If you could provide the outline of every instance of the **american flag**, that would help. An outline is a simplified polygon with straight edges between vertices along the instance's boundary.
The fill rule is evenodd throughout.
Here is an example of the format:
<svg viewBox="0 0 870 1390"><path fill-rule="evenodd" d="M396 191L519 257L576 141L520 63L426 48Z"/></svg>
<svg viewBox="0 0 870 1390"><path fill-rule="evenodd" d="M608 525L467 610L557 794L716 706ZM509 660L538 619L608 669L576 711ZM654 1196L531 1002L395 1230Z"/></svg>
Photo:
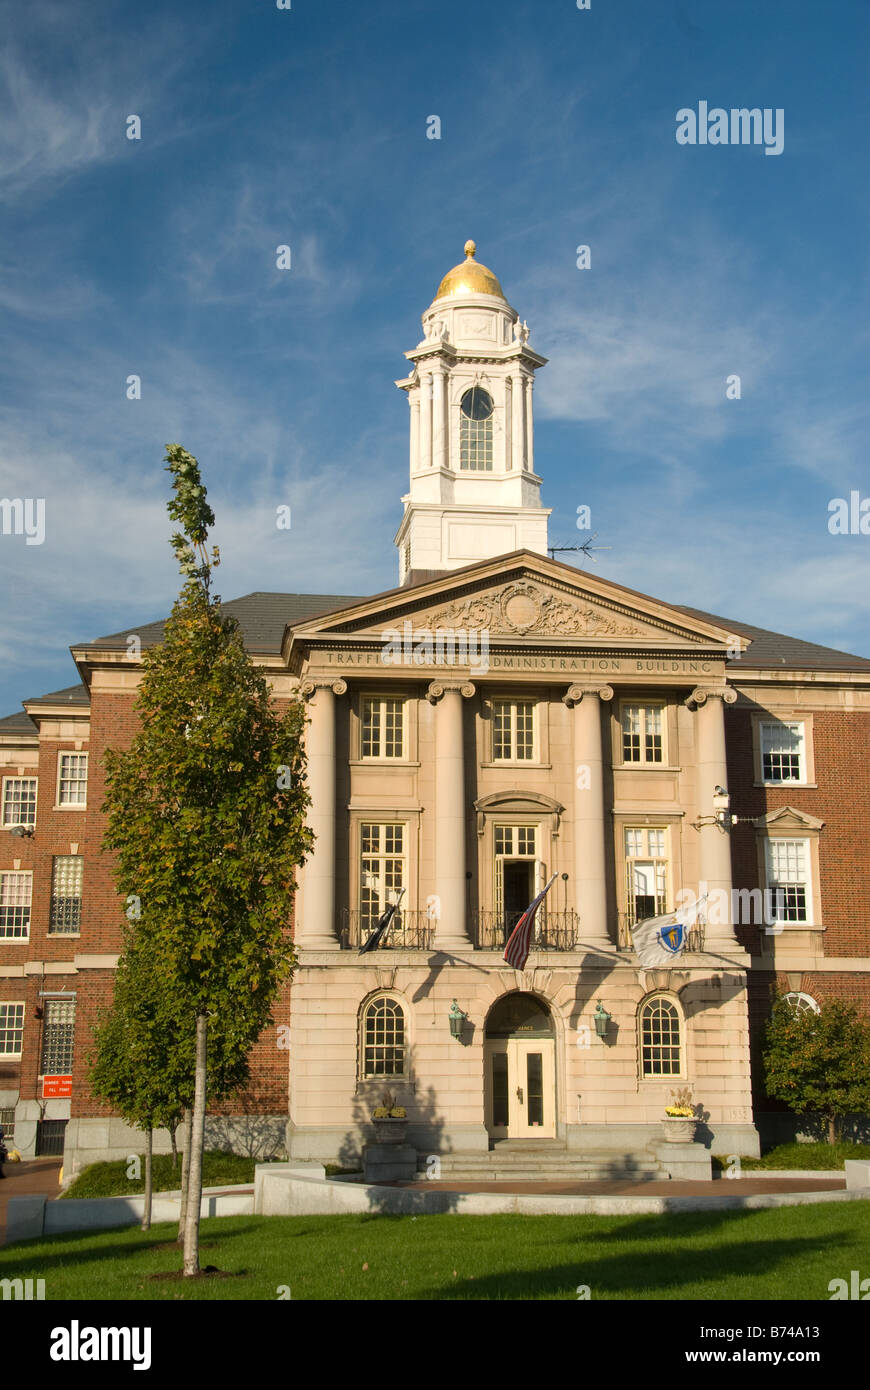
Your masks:
<svg viewBox="0 0 870 1390"><path fill-rule="evenodd" d="M523 970L530 951L530 944L537 911L552 884L559 875L555 873L519 919L507 943L503 959L516 969Z"/></svg>

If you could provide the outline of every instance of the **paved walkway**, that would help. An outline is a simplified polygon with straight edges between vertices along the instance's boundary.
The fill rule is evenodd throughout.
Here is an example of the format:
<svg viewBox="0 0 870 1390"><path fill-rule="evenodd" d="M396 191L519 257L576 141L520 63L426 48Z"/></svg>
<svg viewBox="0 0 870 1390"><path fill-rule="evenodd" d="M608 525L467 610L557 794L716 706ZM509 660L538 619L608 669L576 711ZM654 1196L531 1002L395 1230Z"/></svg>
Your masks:
<svg viewBox="0 0 870 1390"><path fill-rule="evenodd" d="M0 1183L0 1245L5 1244L6 1226L6 1208L9 1198L43 1194L49 1198L55 1198L60 1194L59 1177L62 1160L58 1157L23 1161L18 1163L7 1163L3 1165L5 1180Z"/></svg>
<svg viewBox="0 0 870 1390"><path fill-rule="evenodd" d="M841 1179L812 1179L784 1178L751 1178L705 1181L655 1180L638 1182L613 1180L578 1182L482 1182L455 1180L451 1181L396 1181L377 1185L463 1193L494 1193L524 1195L603 1196L658 1197L701 1196L750 1196L775 1193L818 1192L845 1190L845 1176Z"/></svg>

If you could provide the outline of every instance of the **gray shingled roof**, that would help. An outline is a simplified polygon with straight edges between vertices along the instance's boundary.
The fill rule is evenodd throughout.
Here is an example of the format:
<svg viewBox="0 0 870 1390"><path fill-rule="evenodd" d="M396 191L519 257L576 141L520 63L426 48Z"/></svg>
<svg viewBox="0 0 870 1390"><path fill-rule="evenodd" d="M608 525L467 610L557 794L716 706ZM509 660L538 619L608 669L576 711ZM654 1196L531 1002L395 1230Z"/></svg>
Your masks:
<svg viewBox="0 0 870 1390"><path fill-rule="evenodd" d="M82 683L27 700L23 703L38 705L51 705L68 703L78 705L90 705L90 693Z"/></svg>
<svg viewBox="0 0 870 1390"><path fill-rule="evenodd" d="M286 626L300 624L318 616L364 601L365 596L287 594L258 591L224 603L221 607L239 620L245 645L249 651L261 654L279 653ZM128 635L137 634L144 648L155 645L161 640L164 624L163 620L143 625L131 625L127 630L74 646L114 649L126 646Z"/></svg>
<svg viewBox="0 0 870 1390"><path fill-rule="evenodd" d="M37 734L38 730L36 724L25 712L21 711L0 719L0 735Z"/></svg>
<svg viewBox="0 0 870 1390"><path fill-rule="evenodd" d="M870 659L865 658L785 635L681 605L671 605L680 611L727 628L737 635L745 635L752 639L752 645L741 658L727 663L727 669L738 670L742 664L757 667L828 670L851 670L870 671Z"/></svg>

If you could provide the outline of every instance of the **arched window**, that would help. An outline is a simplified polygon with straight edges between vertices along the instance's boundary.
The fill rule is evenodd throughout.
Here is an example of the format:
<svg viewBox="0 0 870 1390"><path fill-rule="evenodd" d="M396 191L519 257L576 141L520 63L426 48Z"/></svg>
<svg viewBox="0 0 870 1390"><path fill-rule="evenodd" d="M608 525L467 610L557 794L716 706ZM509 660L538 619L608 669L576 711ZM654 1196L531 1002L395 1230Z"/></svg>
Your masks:
<svg viewBox="0 0 870 1390"><path fill-rule="evenodd" d="M473 386L463 394L460 404L460 467L465 470L480 471L492 471L493 465L492 435L493 417L493 402L488 393L480 386Z"/></svg>
<svg viewBox="0 0 870 1390"><path fill-rule="evenodd" d="M810 1013L820 1014L820 1007L816 1001L808 994L801 992L790 992L785 995L786 999L798 1013Z"/></svg>
<svg viewBox="0 0 870 1390"><path fill-rule="evenodd" d="M404 1012L400 1004L389 996L377 996L364 1006L362 1021L362 1078L401 1076L405 1074L406 1033Z"/></svg>
<svg viewBox="0 0 870 1390"><path fill-rule="evenodd" d="M643 1078L650 1078L680 1076L682 1069L682 1051L680 1015L675 1005L663 996L657 996L644 1003L641 1012L641 1050Z"/></svg>

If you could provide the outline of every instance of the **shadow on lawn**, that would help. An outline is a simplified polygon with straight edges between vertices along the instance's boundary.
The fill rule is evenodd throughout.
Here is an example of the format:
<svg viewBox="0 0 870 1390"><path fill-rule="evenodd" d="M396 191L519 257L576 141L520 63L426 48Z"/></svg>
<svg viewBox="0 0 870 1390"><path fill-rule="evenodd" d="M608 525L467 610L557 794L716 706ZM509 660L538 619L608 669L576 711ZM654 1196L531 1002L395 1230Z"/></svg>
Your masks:
<svg viewBox="0 0 870 1390"><path fill-rule="evenodd" d="M24 1241L0 1248L0 1271L26 1268L28 1277L44 1276L57 1269L60 1260L70 1264L83 1265L115 1259L131 1260L142 1254L162 1254L168 1262L172 1257L172 1244L167 1241L167 1231L176 1231L176 1223L162 1223L146 1233L140 1232L138 1227L132 1226L109 1231L82 1231ZM202 1249L215 1248L219 1240L225 1254L228 1247L224 1242L255 1233L260 1226L249 1224L229 1231L207 1230L203 1232ZM133 1244L98 1244L89 1249L71 1249L83 1239L138 1233L142 1239ZM43 1245L51 1241L51 1252L37 1255L31 1253L36 1245ZM177 1245L178 1259L182 1258L182 1247ZM211 1218L222 1223L233 1218Z"/></svg>
<svg viewBox="0 0 870 1390"><path fill-rule="evenodd" d="M699 1296L687 1286L730 1276L748 1278L769 1275L783 1261L808 1253L817 1254L834 1243L833 1237L826 1240L797 1238L792 1240L770 1239L750 1243L736 1242L703 1251L685 1249L675 1252L591 1256L557 1266L513 1271L457 1280L416 1294L419 1299L443 1300L522 1300L550 1295L574 1299L579 1285L589 1286L592 1301L609 1295L616 1299L629 1297L627 1288L654 1299L669 1294L679 1299L681 1289L686 1289L686 1298Z"/></svg>

